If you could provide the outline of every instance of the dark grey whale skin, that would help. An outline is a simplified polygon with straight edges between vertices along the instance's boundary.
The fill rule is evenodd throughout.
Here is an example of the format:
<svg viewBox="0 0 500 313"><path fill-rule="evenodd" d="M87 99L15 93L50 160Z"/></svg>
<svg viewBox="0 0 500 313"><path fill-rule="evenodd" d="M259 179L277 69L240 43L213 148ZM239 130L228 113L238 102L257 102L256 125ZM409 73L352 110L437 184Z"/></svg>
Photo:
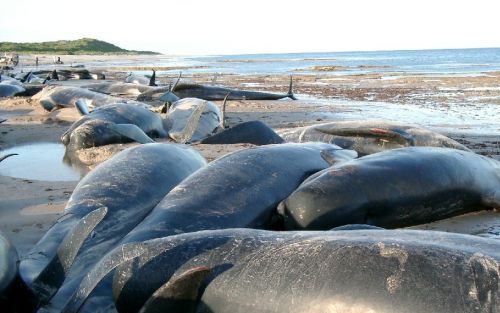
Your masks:
<svg viewBox="0 0 500 313"><path fill-rule="evenodd" d="M242 227L263 228L271 227L271 218L278 203L289 195L301 182L312 174L330 166L321 156L322 151L333 149L337 146L323 143L306 143L304 144L280 144L255 147L234 152L212 162L183 181L165 196L149 215L123 239L122 243L137 242L187 232L211 229Z"/></svg>
<svg viewBox="0 0 500 313"><path fill-rule="evenodd" d="M218 86L211 86L188 83L180 83L174 87L173 93L179 98L197 98L209 101L223 101L227 95L227 100L277 100L285 98L296 99L292 91L292 87L291 84L288 93L282 94L264 92L254 91L249 91L229 88ZM137 98L138 101L149 101L158 99L161 96L166 93L172 92L169 87L158 87L158 88L147 91L141 94Z"/></svg>
<svg viewBox="0 0 500 313"><path fill-rule="evenodd" d="M17 251L9 239L0 231L0 309L4 312L28 312L32 311L35 304L34 296L19 276L19 259Z"/></svg>
<svg viewBox="0 0 500 313"><path fill-rule="evenodd" d="M106 127L108 123L121 124L132 124L137 126L151 137L166 137L167 133L163 127L163 122L159 115L143 107L132 104L121 103L107 105L100 107L86 115L82 116L78 121L74 122L66 132L61 137L61 142L73 150L105 145L115 143L130 142L131 140L121 135ZM85 124L88 127L79 127Z"/></svg>
<svg viewBox="0 0 500 313"><path fill-rule="evenodd" d="M274 232L251 229L225 229L182 234L144 242L141 254L120 264L115 271L113 282L113 294L116 305L115 309L110 298L100 298L102 304L107 303L111 311L128 312L138 312L155 291L171 279L189 270L205 266L212 270L199 289L198 301L193 301L195 310L188 312L208 312L212 313L233 312L324 312L333 307L339 312L349 312L353 309L363 312L371 310L378 312L445 312L497 312L500 302L499 284L500 241L467 235L430 231L402 230L350 230L346 231ZM124 246L124 251L135 250L134 246ZM150 308L162 312L162 307Z"/></svg>
<svg viewBox="0 0 500 313"><path fill-rule="evenodd" d="M180 98L193 97L210 101L223 100L229 93L228 100L277 100L285 98L289 98L296 100L293 93L279 94L255 91L248 91L215 86L209 86L194 84L185 84L181 83L174 88L174 93Z"/></svg>
<svg viewBox="0 0 500 313"><path fill-rule="evenodd" d="M333 145L322 143L307 143L303 144L283 144L269 145L236 151L214 161L187 178L171 191L165 197L141 223L125 236L121 243L141 242L150 239L201 230L241 227L262 228L274 227L272 218L277 204L291 193L308 176L330 165L321 156L322 151L328 151L342 159L346 157L343 150ZM102 261L94 267L93 271L108 272L112 270ZM100 297L100 293L106 293L105 287L99 287L92 296L91 302ZM108 281L103 284L110 285Z"/></svg>
<svg viewBox="0 0 500 313"><path fill-rule="evenodd" d="M143 220L163 197L183 179L206 164L204 158L197 152L188 146L175 144L155 144L142 145L126 149L99 165L82 179L75 189L65 209L63 214L21 262L20 267L21 276L38 297L41 305L49 301L56 306L66 301L82 278L103 255L110 250L132 229Z"/></svg>
<svg viewBox="0 0 500 313"><path fill-rule="evenodd" d="M412 147L385 151L335 165L307 179L286 199L279 205L278 212L284 217L286 229L325 230L347 224L367 224L387 228L392 228L422 224L478 210L496 208L500 207L500 162L471 152L447 148L425 147Z"/></svg>
<svg viewBox="0 0 500 313"><path fill-rule="evenodd" d="M264 123L260 121L250 121L248 122L241 123L226 129L202 140L200 143L205 144L225 144L248 143L258 145L263 145L284 143L284 140L269 127Z"/></svg>

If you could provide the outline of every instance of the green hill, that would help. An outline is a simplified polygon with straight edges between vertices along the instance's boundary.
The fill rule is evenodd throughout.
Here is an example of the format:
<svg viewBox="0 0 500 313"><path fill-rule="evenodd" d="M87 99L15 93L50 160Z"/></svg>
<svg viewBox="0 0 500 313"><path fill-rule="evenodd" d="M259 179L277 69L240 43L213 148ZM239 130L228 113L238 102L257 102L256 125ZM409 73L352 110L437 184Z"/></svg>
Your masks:
<svg viewBox="0 0 500 313"><path fill-rule="evenodd" d="M82 38L84 39L72 40L64 40L48 42L28 43L0 42L0 52L8 52L36 54L158 54L160 53L149 51L143 51L127 50L106 42L89 38Z"/></svg>

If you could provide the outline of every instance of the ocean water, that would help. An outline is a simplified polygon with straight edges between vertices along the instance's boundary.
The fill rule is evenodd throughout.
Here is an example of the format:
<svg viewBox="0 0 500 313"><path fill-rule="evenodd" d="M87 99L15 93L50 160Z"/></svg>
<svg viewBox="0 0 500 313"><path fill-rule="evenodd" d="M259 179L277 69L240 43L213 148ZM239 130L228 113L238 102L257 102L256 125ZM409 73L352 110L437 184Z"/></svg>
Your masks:
<svg viewBox="0 0 500 313"><path fill-rule="evenodd" d="M333 71L327 71L321 73L335 75L376 73L397 73L441 75L455 75L470 76L483 75L491 71L500 71L500 48L482 48L478 49L415 50L405 51L337 52L311 53L263 54L204 56L152 56L144 57L132 56L122 59L85 62L85 66L95 68L107 68L133 66L160 67L187 67L181 70L186 73L214 72L244 74L280 74L313 73L313 67L322 66L334 66L339 67ZM179 71L174 69L162 72L166 73Z"/></svg>
<svg viewBox="0 0 500 313"><path fill-rule="evenodd" d="M209 66L205 69L197 69L201 71L231 72L244 74L255 73L280 73L311 72L312 67L321 66L339 66L338 70L329 72L334 75L338 75L377 72L391 72L417 74L468 75L500 70L500 48L489 48L485 49L458 49L436 50L390 51L358 52L303 53L277 54L238 55L224 56L190 57L185 60Z"/></svg>

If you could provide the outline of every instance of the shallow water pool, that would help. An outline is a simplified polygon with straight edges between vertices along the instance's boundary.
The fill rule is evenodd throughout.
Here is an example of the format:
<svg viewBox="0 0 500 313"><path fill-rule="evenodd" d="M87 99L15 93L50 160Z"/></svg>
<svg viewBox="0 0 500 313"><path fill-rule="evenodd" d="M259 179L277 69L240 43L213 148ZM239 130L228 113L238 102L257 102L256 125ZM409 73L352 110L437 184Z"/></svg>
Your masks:
<svg viewBox="0 0 500 313"><path fill-rule="evenodd" d="M9 157L0 163L0 175L18 178L27 179L49 181L79 181L88 171L84 168L80 168L72 165L64 159L65 151L64 145L56 143L32 143L34 144L21 145L0 151L0 155L5 155L11 153L16 153L20 155Z"/></svg>

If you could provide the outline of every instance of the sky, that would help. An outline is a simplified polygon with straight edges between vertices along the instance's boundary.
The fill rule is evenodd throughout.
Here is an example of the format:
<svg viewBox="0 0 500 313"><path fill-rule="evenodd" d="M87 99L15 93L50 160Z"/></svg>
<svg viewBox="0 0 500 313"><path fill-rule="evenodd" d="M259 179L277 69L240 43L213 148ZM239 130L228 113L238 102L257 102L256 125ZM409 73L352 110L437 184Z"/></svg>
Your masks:
<svg viewBox="0 0 500 313"><path fill-rule="evenodd" d="M29 42L76 39L86 37L107 41L126 49L158 51L167 54L210 55L227 54L390 50L459 48L500 47L500 0L451 1L447 0L323 0L280 1L274 0L105 0L14 0L0 10L0 41Z"/></svg>

